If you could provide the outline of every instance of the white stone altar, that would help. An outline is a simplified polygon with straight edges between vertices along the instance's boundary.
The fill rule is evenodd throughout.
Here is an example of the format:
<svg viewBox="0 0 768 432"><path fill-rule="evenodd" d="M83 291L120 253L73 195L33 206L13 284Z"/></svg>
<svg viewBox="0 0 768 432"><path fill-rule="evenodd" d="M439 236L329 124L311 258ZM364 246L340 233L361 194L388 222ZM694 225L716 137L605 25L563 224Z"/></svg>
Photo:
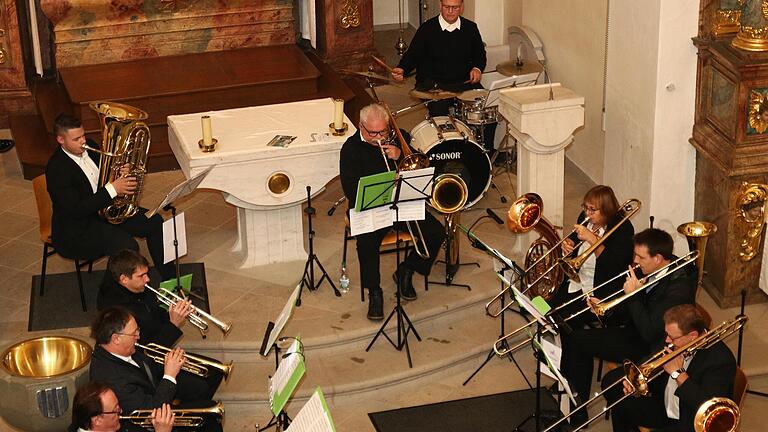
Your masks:
<svg viewBox="0 0 768 432"><path fill-rule="evenodd" d="M557 83L501 90L500 114L507 120L509 133L517 140L518 161L517 190L520 195L533 191L542 197L544 204L544 216L557 227L563 225L564 174L564 159L565 149L573 140L573 132L584 124L584 97ZM516 250L523 253L532 240L531 235L517 236Z"/></svg>
<svg viewBox="0 0 768 432"><path fill-rule="evenodd" d="M344 141L357 131L348 118L343 119L350 127L344 136L329 135L329 123L333 122L334 106L331 98L290 103L168 116L169 143L187 179L210 167L215 166L199 187L220 190L226 201L237 207L238 237L232 249L242 254L241 268L245 268L274 263L306 259L307 255L304 245L302 204L307 198L306 186L310 186L313 196L322 191L325 185L339 174L339 152ZM211 116L213 137L218 140L215 151L205 154L197 145L202 136L201 117L205 115ZM275 135L288 135L297 137L286 148L266 146ZM287 189L281 191L287 182ZM270 178L273 185L270 191Z"/></svg>

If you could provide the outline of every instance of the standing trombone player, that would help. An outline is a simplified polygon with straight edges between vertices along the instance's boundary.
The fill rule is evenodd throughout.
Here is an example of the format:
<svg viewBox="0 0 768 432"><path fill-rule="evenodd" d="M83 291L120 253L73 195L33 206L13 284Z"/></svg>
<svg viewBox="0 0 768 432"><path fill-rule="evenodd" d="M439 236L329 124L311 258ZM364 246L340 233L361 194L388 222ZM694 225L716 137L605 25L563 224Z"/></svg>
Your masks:
<svg viewBox="0 0 768 432"><path fill-rule="evenodd" d="M696 351L695 355L688 357L678 356L663 365L665 374L650 383L650 395L642 397L631 397L624 400L613 408L611 417L614 432L625 432L636 431L638 426L683 432L694 432L694 415L705 401L715 397L733 398L733 388L736 369L736 362L733 354L723 341L719 341L710 347ZM669 309L664 313L665 351L671 352L683 347L706 332L706 324L701 312L692 304L682 304ZM632 393L635 389L624 379L623 368L617 368L606 374L601 385L606 388L618 380L624 380L623 387L617 386L606 392L605 396L609 404L620 398L622 394Z"/></svg>
<svg viewBox="0 0 768 432"><path fill-rule="evenodd" d="M695 257L682 264L675 264L682 261L673 255L673 238L666 232L652 227L634 235L634 263L643 275L654 275L653 279L639 278L630 266L623 288L621 301L611 300L611 310L620 303L626 305L629 321L624 326L576 330L570 335L562 339L562 352L561 367L563 374L580 400L588 399L592 377L594 358L620 363L626 359L636 362L652 352L653 347L664 337L664 313L673 306L695 302L696 276L695 261ZM576 411L571 419L572 426L581 424L588 418L584 409ZM589 297L588 301L592 308L606 310L605 303L595 297Z"/></svg>
<svg viewBox="0 0 768 432"><path fill-rule="evenodd" d="M348 138L341 149L340 160L340 180L348 203L353 207L357 195L358 183L361 177L396 170L402 158L402 149L391 138L393 131L390 126L388 110L379 104L372 104L363 108L360 113L359 132ZM369 295L368 320L380 320L384 319L383 306L383 294L380 282L379 248L382 240L392 227L388 227L356 236L357 251L362 286L368 290ZM406 300L415 300L417 295L412 282L413 272L428 275L444 237L444 228L435 217L426 211L424 220L419 222L421 233L427 250L427 259L412 251L399 266L393 275L396 285L401 287L401 297ZM401 130L406 146L411 137L406 132ZM401 222L400 231L405 232L407 227Z"/></svg>

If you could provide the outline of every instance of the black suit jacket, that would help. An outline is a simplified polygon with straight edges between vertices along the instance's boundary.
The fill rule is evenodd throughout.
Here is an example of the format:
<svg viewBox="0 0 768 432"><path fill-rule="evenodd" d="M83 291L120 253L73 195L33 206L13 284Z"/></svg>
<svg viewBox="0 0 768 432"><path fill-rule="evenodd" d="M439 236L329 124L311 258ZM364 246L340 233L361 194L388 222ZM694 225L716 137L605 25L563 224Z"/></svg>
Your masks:
<svg viewBox="0 0 768 432"><path fill-rule="evenodd" d="M128 413L137 409L147 409L160 407L164 403L172 404L176 390L176 385L170 381L162 378L163 374L162 367L138 351L131 357L141 366L144 362L148 366L154 379L154 384L149 378L146 371L114 356L99 346L95 347L90 366L90 381L98 380L106 383L113 389L124 412Z"/></svg>
<svg viewBox="0 0 768 432"><path fill-rule="evenodd" d="M655 285L649 293L638 293L627 300L627 308L633 325L645 342L650 346L665 338L663 315L671 307L682 304L694 304L697 280L696 270L695 266L691 264L676 271L672 274L667 276Z"/></svg>
<svg viewBox="0 0 768 432"><path fill-rule="evenodd" d="M180 329L170 322L168 312L159 306L156 295L147 289L141 293L134 293L118 284L107 271L98 293L97 300L97 309L101 310L109 307L118 306L124 307L132 314L141 330L140 343L144 344L154 342L167 347L172 347L183 333Z"/></svg>
<svg viewBox="0 0 768 432"><path fill-rule="evenodd" d="M680 419L677 426L674 430L682 432L694 432L693 424L695 415L699 407L707 400L714 397L722 397L733 398L733 387L736 370L736 361L730 349L721 341L709 348L697 351L686 371L689 377L676 391L675 395L680 399L679 409ZM662 375L651 383L651 397L658 398L663 402L665 389L669 378L667 374L662 372Z"/></svg>
<svg viewBox="0 0 768 432"><path fill-rule="evenodd" d="M87 233L92 224L101 222L97 212L111 203L112 199L104 187L99 187L95 194L86 176L78 165L59 147L52 155L46 167L47 189L52 202L52 242L57 251L64 255L75 256L78 245L85 241L98 241L98 239L90 239L82 234ZM88 152L89 156L99 165L98 155L94 152ZM88 145L97 146L91 140Z"/></svg>

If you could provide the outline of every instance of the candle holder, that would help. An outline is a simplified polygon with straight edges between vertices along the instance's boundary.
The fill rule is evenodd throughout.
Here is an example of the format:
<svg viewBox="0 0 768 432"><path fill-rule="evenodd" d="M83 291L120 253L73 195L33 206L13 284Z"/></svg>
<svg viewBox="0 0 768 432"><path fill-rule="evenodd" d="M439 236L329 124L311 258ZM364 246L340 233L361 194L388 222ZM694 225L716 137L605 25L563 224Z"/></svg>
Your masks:
<svg viewBox="0 0 768 432"><path fill-rule="evenodd" d="M205 145L202 139L198 140L198 144L201 150L206 153L215 151L215 147L218 142L216 138L212 138L211 144L207 145Z"/></svg>
<svg viewBox="0 0 768 432"><path fill-rule="evenodd" d="M348 130L348 125L346 122L342 122L342 128L340 129L336 129L333 122L328 125L330 126L329 127L330 131L333 136L344 136Z"/></svg>

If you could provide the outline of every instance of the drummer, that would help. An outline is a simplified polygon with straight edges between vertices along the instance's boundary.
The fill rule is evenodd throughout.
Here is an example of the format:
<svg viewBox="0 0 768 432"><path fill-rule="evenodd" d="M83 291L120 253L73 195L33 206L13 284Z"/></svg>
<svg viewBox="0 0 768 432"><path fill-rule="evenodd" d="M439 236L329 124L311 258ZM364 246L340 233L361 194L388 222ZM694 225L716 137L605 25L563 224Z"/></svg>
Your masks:
<svg viewBox="0 0 768 432"><path fill-rule="evenodd" d="M463 0L440 0L440 15L426 21L420 26L397 67L393 68L391 73L394 80L403 81L405 76L416 68L416 89L422 91L440 89L457 93L472 89L483 88L480 84L482 73L486 65L486 51L477 25L472 21L462 17L464 6ZM427 105L431 116L448 116L449 107L455 103L454 99L435 100ZM493 150L493 133L486 129L486 149Z"/></svg>

